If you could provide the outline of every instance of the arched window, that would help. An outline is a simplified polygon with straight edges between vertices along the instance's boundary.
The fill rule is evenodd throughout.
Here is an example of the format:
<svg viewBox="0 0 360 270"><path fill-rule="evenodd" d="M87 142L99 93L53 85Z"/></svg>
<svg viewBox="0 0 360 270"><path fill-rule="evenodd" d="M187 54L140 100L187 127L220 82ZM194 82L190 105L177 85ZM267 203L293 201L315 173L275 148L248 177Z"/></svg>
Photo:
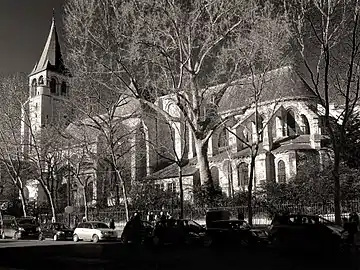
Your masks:
<svg viewBox="0 0 360 270"><path fill-rule="evenodd" d="M37 83L36 79L33 79L31 85L31 96L35 96L36 94Z"/></svg>
<svg viewBox="0 0 360 270"><path fill-rule="evenodd" d="M218 145L219 149L221 147L226 147L228 144L227 135L226 128L223 128L219 134Z"/></svg>
<svg viewBox="0 0 360 270"><path fill-rule="evenodd" d="M39 79L39 85L43 85L44 84L44 80L43 76L40 76Z"/></svg>
<svg viewBox="0 0 360 270"><path fill-rule="evenodd" d="M281 160L278 163L278 182L281 183L286 183L286 175L285 162Z"/></svg>
<svg viewBox="0 0 360 270"><path fill-rule="evenodd" d="M238 186L241 187L246 187L249 183L249 175L248 164L246 163L240 163L238 167Z"/></svg>
<svg viewBox="0 0 360 270"><path fill-rule="evenodd" d="M61 95L66 96L67 90L67 86L65 81L63 81L61 85Z"/></svg>
<svg viewBox="0 0 360 270"><path fill-rule="evenodd" d="M193 183L194 187L200 187L201 185L200 174L198 169L194 174L193 177Z"/></svg>
<svg viewBox="0 0 360 270"><path fill-rule="evenodd" d="M93 191L93 182L89 182L86 186L86 194L88 203L91 203L93 199L94 194Z"/></svg>
<svg viewBox="0 0 360 270"><path fill-rule="evenodd" d="M218 168L214 166L214 167L211 168L211 174L214 186L219 185L219 172Z"/></svg>
<svg viewBox="0 0 360 270"><path fill-rule="evenodd" d="M263 140L263 124L264 118L260 115L258 115L257 126L257 131L259 138L259 142L262 142Z"/></svg>
<svg viewBox="0 0 360 270"><path fill-rule="evenodd" d="M55 78L51 78L50 85L50 91L52 94L56 94L56 88L57 82Z"/></svg>
<svg viewBox="0 0 360 270"><path fill-rule="evenodd" d="M302 123L302 133L305 134L310 134L310 127L307 117L305 115L301 115Z"/></svg>
<svg viewBox="0 0 360 270"><path fill-rule="evenodd" d="M295 115L293 111L291 110L290 109L287 113L287 135L290 136L295 135L296 133L296 126Z"/></svg>
<svg viewBox="0 0 360 270"><path fill-rule="evenodd" d="M233 184L232 169L231 162L228 160L226 160L223 165L223 170L224 172L227 177L228 185L228 192L229 196L233 197Z"/></svg>

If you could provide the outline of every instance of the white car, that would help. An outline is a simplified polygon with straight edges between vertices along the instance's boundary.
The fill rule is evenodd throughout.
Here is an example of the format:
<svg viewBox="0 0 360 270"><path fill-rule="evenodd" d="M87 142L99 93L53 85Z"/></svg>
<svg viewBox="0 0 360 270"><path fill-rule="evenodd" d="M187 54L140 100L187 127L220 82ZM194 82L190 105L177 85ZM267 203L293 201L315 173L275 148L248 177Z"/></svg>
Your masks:
<svg viewBox="0 0 360 270"><path fill-rule="evenodd" d="M109 228L107 224L106 224L102 222L93 221L89 222L84 222L79 224L75 230L73 236L73 241L76 242L80 240L96 242L104 240L116 240L117 238L117 232L114 230Z"/></svg>

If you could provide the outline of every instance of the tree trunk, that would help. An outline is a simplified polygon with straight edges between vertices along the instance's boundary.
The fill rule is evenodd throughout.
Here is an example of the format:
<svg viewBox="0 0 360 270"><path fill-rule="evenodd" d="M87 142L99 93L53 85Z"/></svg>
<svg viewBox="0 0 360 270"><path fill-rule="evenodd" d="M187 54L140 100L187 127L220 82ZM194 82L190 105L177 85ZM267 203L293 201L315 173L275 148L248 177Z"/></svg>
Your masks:
<svg viewBox="0 0 360 270"><path fill-rule="evenodd" d="M340 163L340 151L335 146L334 151L334 164L333 168L332 173L334 184L334 202L335 218L335 222L337 225L341 225L341 202L340 183L339 171Z"/></svg>
<svg viewBox="0 0 360 270"><path fill-rule="evenodd" d="M88 219L88 205L86 193L86 186L84 186L83 191L84 207L84 215L86 219L87 221Z"/></svg>
<svg viewBox="0 0 360 270"><path fill-rule="evenodd" d="M257 157L252 155L251 159L250 168L250 174L248 186L248 221L251 226L252 226L253 222L253 218L252 199L252 193L254 176L255 166L255 158Z"/></svg>
<svg viewBox="0 0 360 270"><path fill-rule="evenodd" d="M51 208L52 218L53 221L56 222L56 212L54 202L52 195L50 191L46 186L42 184L42 186L45 191L49 203Z"/></svg>
<svg viewBox="0 0 360 270"><path fill-rule="evenodd" d="M22 206L23 216L26 217L27 215L26 207L26 203L24 191L23 189L19 189L19 194Z"/></svg>
<svg viewBox="0 0 360 270"><path fill-rule="evenodd" d="M128 202L127 191L125 183L123 180L119 170L117 169L116 168L116 172L122 188L124 203L126 219L126 221L129 221L129 213Z"/></svg>
<svg viewBox="0 0 360 270"><path fill-rule="evenodd" d="M178 218L183 219L184 217L184 194L183 187L182 170L182 166L178 166L179 174L179 181L180 197L180 217Z"/></svg>
<svg viewBox="0 0 360 270"><path fill-rule="evenodd" d="M213 186L213 181L209 165L208 156L208 141L204 142L204 141L199 139L195 139L195 145L197 157L197 162L198 162L201 184L207 183L211 186Z"/></svg>

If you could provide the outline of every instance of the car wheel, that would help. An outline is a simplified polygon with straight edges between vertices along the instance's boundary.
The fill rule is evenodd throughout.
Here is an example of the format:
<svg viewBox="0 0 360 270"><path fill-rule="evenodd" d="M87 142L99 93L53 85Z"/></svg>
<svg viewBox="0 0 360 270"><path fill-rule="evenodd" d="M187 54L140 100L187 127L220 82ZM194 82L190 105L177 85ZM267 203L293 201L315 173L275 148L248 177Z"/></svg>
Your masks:
<svg viewBox="0 0 360 270"><path fill-rule="evenodd" d="M1 233L1 238L4 239L6 239L6 236L4 232Z"/></svg>
<svg viewBox="0 0 360 270"><path fill-rule="evenodd" d="M100 240L99 239L98 235L94 234L92 237L92 242L96 243Z"/></svg>
<svg viewBox="0 0 360 270"><path fill-rule="evenodd" d="M18 240L19 238L19 233L17 232L15 232L13 238L13 239Z"/></svg>
<svg viewBox="0 0 360 270"><path fill-rule="evenodd" d="M38 239L40 241L44 240L44 238L42 234L43 233L40 233Z"/></svg>
<svg viewBox="0 0 360 270"><path fill-rule="evenodd" d="M79 240L79 238L77 234L74 234L73 236L73 240L74 242L78 242Z"/></svg>
<svg viewBox="0 0 360 270"><path fill-rule="evenodd" d="M54 234L53 239L54 241L58 241L58 235L56 234Z"/></svg>

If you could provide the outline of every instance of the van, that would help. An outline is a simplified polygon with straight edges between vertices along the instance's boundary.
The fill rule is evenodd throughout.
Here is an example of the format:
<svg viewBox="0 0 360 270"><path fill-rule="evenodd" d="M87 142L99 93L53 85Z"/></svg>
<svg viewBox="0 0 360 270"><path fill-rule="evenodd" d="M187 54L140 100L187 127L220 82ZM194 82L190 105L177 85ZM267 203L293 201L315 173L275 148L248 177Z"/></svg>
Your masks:
<svg viewBox="0 0 360 270"><path fill-rule="evenodd" d="M228 210L208 210L206 213L206 227L208 228L212 228L215 221L226 220L230 220L231 214Z"/></svg>

